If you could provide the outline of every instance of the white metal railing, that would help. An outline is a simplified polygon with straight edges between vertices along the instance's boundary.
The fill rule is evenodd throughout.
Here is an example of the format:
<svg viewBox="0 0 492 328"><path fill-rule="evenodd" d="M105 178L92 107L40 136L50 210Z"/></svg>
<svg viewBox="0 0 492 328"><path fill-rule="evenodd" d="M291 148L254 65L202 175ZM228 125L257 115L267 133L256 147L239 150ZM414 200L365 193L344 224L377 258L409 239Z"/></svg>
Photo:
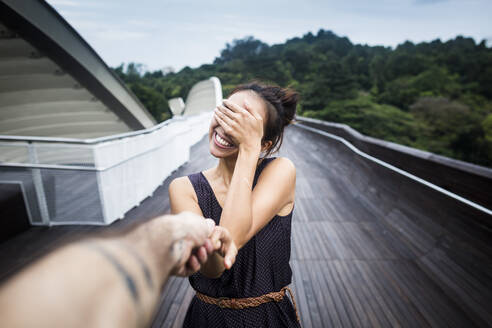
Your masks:
<svg viewBox="0 0 492 328"><path fill-rule="evenodd" d="M58 138L0 136L0 183L21 183L31 223L35 225L80 224L109 224L115 220L123 217L125 213L153 193L156 188L175 170L189 159L190 147L197 142L207 133L212 112L202 114L171 119L149 129L108 137L82 140L78 139Z"/></svg>

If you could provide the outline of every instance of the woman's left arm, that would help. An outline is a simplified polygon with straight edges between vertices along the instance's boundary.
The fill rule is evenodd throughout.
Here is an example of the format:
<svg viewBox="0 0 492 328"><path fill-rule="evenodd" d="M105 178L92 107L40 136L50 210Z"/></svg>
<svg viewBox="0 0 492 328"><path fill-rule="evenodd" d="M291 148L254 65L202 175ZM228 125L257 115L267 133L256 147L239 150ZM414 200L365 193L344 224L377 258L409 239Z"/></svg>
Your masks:
<svg viewBox="0 0 492 328"><path fill-rule="evenodd" d="M252 193L252 226L249 232L244 237L246 243L248 241L257 233L278 213L287 206L294 203L296 179L296 170L294 164L288 159L284 157L279 157L271 162L262 172Z"/></svg>
<svg viewBox="0 0 492 328"><path fill-rule="evenodd" d="M274 217L278 213L286 206L294 202L296 175L295 167L289 159L280 157L274 160L265 168L259 178L255 187L251 192L252 184L241 183L241 178L236 179L240 182L235 184L231 183L224 206L219 224L228 229L239 250L242 247ZM237 165L238 170L243 167ZM241 177L241 170L237 177Z"/></svg>

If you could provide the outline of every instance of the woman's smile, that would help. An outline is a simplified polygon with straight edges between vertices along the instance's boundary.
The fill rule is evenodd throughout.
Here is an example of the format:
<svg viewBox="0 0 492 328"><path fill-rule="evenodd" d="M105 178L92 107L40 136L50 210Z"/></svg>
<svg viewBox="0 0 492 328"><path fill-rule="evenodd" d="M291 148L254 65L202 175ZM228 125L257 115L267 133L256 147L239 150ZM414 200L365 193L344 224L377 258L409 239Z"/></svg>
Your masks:
<svg viewBox="0 0 492 328"><path fill-rule="evenodd" d="M214 133L213 137L215 145L216 145L220 148L225 149L231 149L235 148L235 145L228 140L225 136L221 136L217 131L214 131Z"/></svg>
<svg viewBox="0 0 492 328"><path fill-rule="evenodd" d="M221 137L219 133L216 130L214 136L215 136L214 140L217 145L218 146L222 148L234 148L234 145L223 137Z"/></svg>

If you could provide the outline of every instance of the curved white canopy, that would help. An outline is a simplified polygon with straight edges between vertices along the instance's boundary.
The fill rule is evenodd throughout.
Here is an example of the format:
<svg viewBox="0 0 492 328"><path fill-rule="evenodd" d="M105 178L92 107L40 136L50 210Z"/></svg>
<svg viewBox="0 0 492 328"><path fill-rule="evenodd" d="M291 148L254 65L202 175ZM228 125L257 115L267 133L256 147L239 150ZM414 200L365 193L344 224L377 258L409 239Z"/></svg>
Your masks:
<svg viewBox="0 0 492 328"><path fill-rule="evenodd" d="M0 135L35 136L90 138L111 135L151 127L156 123L150 114L92 49L58 13L44 1L32 1L0 0Z"/></svg>

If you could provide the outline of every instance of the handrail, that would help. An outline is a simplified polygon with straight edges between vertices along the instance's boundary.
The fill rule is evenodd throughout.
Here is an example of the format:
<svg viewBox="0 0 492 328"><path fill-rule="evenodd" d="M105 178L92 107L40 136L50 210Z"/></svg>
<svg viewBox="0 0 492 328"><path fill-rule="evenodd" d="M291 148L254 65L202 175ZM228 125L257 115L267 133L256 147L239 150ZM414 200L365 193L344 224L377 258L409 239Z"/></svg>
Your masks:
<svg viewBox="0 0 492 328"><path fill-rule="evenodd" d="M97 148L99 144L133 137L146 135L150 133L158 131L171 124L177 122L185 122L203 115L207 113L200 113L202 114L193 115L186 117L178 117L170 119L150 128L104 137L85 139L46 137L34 137L10 136L0 135L0 141L6 141L26 142L29 151L33 151L31 147L33 142L45 142L54 144L59 143L70 144L72 145L77 144L93 148ZM88 171L103 172L129 161L155 151L164 146L164 144L160 143L159 144L145 151L128 156L124 159L107 165L100 165L96 162L90 165L66 164L51 164L35 162L26 163L10 162L8 161L4 162L0 161L0 167L10 167L40 169L65 170L78 171Z"/></svg>
<svg viewBox="0 0 492 328"><path fill-rule="evenodd" d="M363 142L383 147L412 156L449 166L459 170L463 170L474 174L478 174L488 178L492 178L492 169L483 166L447 157L426 151L414 148L389 141L387 141L365 135L345 124L331 122L304 117L297 117L295 119L301 123L306 123L319 124L328 127L344 130L350 137ZM349 140L347 141L351 142L354 140Z"/></svg>
<svg viewBox="0 0 492 328"><path fill-rule="evenodd" d="M492 208L492 202L489 196L492 191L492 169L442 156L432 153L364 135L344 124L330 122L298 116L299 125L309 126L333 134L346 140L365 153L381 160L443 188L473 201L487 208Z"/></svg>
<svg viewBox="0 0 492 328"><path fill-rule="evenodd" d="M153 193L169 174L188 161L191 147L207 134L212 111L168 120L151 128L107 137L88 139L79 139L40 137L18 137L2 136L0 142L0 180L11 181L18 181L24 186L28 207L34 213L30 220L32 225L83 224L108 224L119 218L124 217L125 213ZM76 197L78 208L71 203ZM43 141L47 143L33 141Z"/></svg>
<svg viewBox="0 0 492 328"><path fill-rule="evenodd" d="M72 138L48 137L26 136L18 136L0 135L0 141L12 141L35 142L58 143L60 142L72 144L80 144L91 145L111 141L139 135L147 134L155 131L173 122L182 121L186 118L180 117L174 117L149 128L135 131L127 132L119 134L109 136L93 138L84 139Z"/></svg>
<svg viewBox="0 0 492 328"><path fill-rule="evenodd" d="M440 187L426 180L412 174L404 170L398 168L386 162L372 156L362 151L349 142L345 139L341 137L335 135L318 129L307 126L301 125L297 125L297 127L325 136L338 141L343 144L351 150L358 155L363 157L384 167L417 182L445 195L465 204L474 208L488 215L492 215L492 210L491 210L472 201L456 194L452 192Z"/></svg>

